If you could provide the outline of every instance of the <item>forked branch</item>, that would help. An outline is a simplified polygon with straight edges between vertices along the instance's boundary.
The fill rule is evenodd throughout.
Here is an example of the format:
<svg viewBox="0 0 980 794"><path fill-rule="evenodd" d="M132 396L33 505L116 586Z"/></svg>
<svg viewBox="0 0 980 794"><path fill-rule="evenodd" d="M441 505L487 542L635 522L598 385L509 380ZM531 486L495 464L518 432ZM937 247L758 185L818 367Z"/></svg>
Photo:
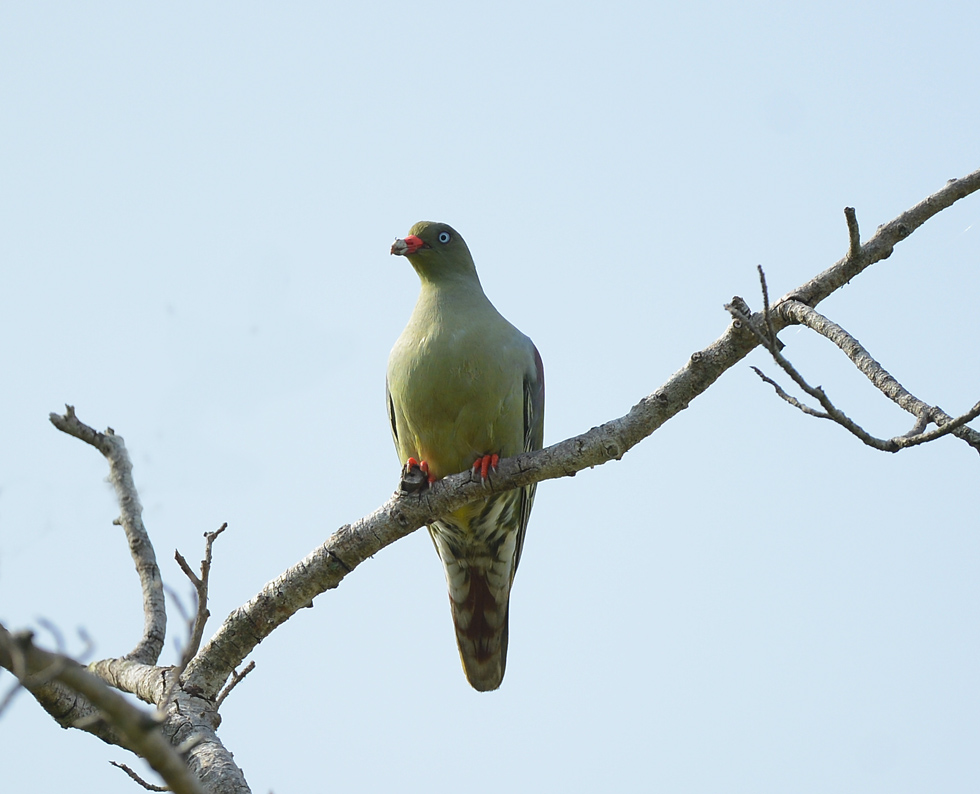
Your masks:
<svg viewBox="0 0 980 794"><path fill-rule="evenodd" d="M834 421L867 445L882 451L893 452L932 441L953 432L980 452L980 434L965 425L980 415L980 401L964 414L954 419L937 407L926 404L907 391L853 336L808 305L792 298L781 301L778 308L783 319L792 324L803 324L834 342L880 391L917 418L912 431L886 440L871 435L834 405L822 388L811 386L781 352L781 348L773 330L774 324L768 300L768 291L764 272L760 266L759 271L763 303L764 333L747 313L743 302L734 302L725 306L735 319L744 324L779 365L804 392L818 401L824 410L819 411L799 401L756 367L751 367L761 379L771 385L782 399L809 415ZM852 247L857 228L854 209L848 207L846 212ZM925 430L930 422L938 426L932 430Z"/></svg>

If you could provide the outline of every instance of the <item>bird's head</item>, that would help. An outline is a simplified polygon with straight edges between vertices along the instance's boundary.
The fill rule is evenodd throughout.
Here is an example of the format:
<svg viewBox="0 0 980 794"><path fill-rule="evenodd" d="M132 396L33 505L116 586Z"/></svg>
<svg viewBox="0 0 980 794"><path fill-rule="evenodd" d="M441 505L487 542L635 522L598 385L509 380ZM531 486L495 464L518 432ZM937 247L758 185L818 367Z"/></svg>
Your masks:
<svg viewBox="0 0 980 794"><path fill-rule="evenodd" d="M389 250L392 255L406 256L419 275L424 280L439 282L447 279L466 278L476 278L476 271L472 257L464 240L452 227L443 223L422 221L415 224L405 238L396 239Z"/></svg>

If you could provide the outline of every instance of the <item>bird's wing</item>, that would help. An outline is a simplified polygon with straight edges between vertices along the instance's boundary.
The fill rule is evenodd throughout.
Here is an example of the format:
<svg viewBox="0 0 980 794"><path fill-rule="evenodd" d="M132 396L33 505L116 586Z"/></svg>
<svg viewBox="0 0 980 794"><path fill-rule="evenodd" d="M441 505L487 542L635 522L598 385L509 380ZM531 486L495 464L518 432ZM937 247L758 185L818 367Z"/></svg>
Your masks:
<svg viewBox="0 0 980 794"><path fill-rule="evenodd" d="M400 450L399 443L395 408L389 386L388 379L386 376L385 387L386 406L394 442L396 450Z"/></svg>
<svg viewBox="0 0 980 794"><path fill-rule="evenodd" d="M543 445L544 403L545 392L543 364L537 349L532 345L534 369L525 372L523 385L524 389L524 452L541 449ZM516 572L520 559L529 517L533 503L536 488L536 484L523 487L521 491L517 541L514 568L511 576Z"/></svg>

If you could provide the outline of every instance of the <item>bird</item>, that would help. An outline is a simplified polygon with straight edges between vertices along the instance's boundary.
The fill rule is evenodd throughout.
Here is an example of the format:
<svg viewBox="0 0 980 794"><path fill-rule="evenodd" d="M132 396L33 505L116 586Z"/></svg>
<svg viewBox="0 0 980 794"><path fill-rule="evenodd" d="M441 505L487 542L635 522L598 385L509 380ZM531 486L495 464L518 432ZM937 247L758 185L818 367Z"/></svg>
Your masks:
<svg viewBox="0 0 980 794"><path fill-rule="evenodd" d="M486 483L501 459L543 447L544 379L542 360L533 342L499 313L483 291L471 253L461 235L448 224L424 221L412 226L408 235L393 242L390 253L406 257L420 278L421 287L417 303L388 360L386 383L387 406L394 443L401 463L403 482L416 479L423 487L446 476L469 470ZM469 684L478 691L496 690L502 682L506 663L510 591L520 559L535 492L534 484L474 501L427 525L444 569L461 662Z"/></svg>

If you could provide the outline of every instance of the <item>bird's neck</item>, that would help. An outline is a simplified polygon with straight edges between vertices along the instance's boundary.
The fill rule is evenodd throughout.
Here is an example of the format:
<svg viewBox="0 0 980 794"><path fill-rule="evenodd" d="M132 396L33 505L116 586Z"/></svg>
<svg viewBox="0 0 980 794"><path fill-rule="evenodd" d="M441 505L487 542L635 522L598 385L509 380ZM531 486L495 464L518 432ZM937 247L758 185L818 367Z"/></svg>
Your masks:
<svg viewBox="0 0 980 794"><path fill-rule="evenodd" d="M412 325L426 329L423 333L428 335L471 324L488 315L495 315L496 311L484 293L477 278L473 277L467 280L442 280L435 282L423 279L420 293L412 318Z"/></svg>
<svg viewBox="0 0 980 794"><path fill-rule="evenodd" d="M437 279L421 278L421 284L420 301L428 304L467 307L483 304L489 302L475 273L445 275Z"/></svg>

